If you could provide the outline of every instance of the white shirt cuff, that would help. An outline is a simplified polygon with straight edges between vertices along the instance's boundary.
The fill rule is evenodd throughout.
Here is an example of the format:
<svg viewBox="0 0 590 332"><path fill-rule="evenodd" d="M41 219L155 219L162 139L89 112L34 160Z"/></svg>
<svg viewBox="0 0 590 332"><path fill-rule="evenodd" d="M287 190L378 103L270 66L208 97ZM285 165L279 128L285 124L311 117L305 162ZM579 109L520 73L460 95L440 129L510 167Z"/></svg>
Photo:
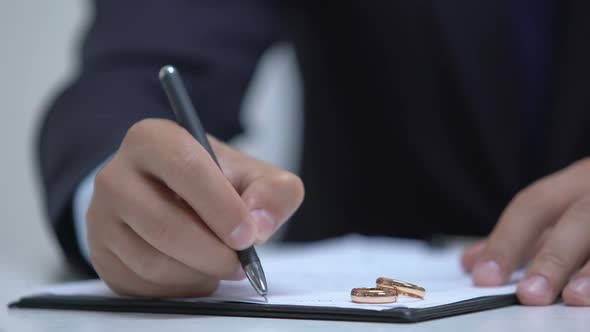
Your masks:
<svg viewBox="0 0 590 332"><path fill-rule="evenodd" d="M76 238L82 255L90 265L92 265L87 237L86 213L89 207L94 189L94 181L95 177L98 172L107 161L105 161L92 171L78 186L74 194L72 204L73 204L72 209L74 226Z"/></svg>

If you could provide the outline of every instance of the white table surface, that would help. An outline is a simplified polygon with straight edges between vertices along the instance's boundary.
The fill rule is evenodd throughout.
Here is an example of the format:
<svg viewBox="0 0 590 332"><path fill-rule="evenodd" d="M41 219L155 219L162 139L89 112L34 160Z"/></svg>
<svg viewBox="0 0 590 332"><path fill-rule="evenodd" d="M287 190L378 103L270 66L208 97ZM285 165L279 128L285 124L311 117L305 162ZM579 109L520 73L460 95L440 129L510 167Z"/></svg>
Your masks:
<svg viewBox="0 0 590 332"><path fill-rule="evenodd" d="M0 331L42 331L46 332L59 331L110 331L197 331L316 331L434 331L438 332L449 331L566 331L570 332L583 331L590 331L590 308L567 307L561 304L545 307L534 307L514 306L413 324L368 323L252 318L199 316L108 313L73 311L19 309L7 309L6 304L30 292L33 288L69 279L71 275L64 270L57 252L47 250L40 260L38 253L33 256L24 255L14 256L8 251L2 250L0 257L0 301L3 306L0 310ZM29 247L24 253L35 253L27 243L22 245Z"/></svg>

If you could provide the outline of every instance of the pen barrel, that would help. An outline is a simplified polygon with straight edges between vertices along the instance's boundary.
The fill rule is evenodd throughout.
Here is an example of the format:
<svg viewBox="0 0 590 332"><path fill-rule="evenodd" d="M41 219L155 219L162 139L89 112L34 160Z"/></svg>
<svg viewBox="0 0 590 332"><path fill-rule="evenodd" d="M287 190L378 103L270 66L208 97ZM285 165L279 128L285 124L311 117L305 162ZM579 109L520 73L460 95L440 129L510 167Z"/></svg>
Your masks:
<svg viewBox="0 0 590 332"><path fill-rule="evenodd" d="M255 262L260 262L260 260L256 252L253 247L251 247L244 250L238 251L237 252L237 253L239 260L242 265L246 265Z"/></svg>
<svg viewBox="0 0 590 332"><path fill-rule="evenodd" d="M184 128L203 146L214 161L221 168L213 150L207 138L206 133L189 96L185 88L179 73L173 66L167 65L160 70L159 76L162 86L166 93L176 118L177 123ZM256 252L253 246L238 252L237 250L237 255L247 277L252 285L260 295L265 296L267 293L267 287L265 275Z"/></svg>
<svg viewBox="0 0 590 332"><path fill-rule="evenodd" d="M219 163L208 140L202 123L196 112L190 97L186 90L179 72L173 66L165 66L160 72L160 81L166 93L178 123L188 131L206 150L219 167Z"/></svg>

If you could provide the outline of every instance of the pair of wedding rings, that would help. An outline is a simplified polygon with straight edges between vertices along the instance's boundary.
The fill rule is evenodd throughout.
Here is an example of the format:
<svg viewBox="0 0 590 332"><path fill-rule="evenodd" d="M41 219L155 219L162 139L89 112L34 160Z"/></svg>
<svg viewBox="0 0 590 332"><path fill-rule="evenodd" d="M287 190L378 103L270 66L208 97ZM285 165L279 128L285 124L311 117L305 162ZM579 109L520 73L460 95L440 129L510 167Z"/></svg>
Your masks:
<svg viewBox="0 0 590 332"><path fill-rule="evenodd" d="M425 289L414 284L390 278L381 277L376 280L376 288L356 288L352 289L351 294L352 301L356 303L368 303L372 304L393 303L397 302L398 295L403 295L415 298L424 299L425 295Z"/></svg>

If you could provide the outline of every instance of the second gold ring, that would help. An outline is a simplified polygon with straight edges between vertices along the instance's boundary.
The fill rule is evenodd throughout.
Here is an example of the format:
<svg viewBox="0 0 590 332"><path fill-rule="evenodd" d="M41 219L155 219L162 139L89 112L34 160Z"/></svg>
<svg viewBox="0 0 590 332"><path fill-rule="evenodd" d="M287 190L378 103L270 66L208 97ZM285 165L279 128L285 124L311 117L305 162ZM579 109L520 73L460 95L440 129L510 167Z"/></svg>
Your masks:
<svg viewBox="0 0 590 332"><path fill-rule="evenodd" d="M383 277L379 277L376 281L377 288L388 289L390 290L395 289L399 294L408 296L416 298L424 299L425 295L425 289L417 285L402 281Z"/></svg>

